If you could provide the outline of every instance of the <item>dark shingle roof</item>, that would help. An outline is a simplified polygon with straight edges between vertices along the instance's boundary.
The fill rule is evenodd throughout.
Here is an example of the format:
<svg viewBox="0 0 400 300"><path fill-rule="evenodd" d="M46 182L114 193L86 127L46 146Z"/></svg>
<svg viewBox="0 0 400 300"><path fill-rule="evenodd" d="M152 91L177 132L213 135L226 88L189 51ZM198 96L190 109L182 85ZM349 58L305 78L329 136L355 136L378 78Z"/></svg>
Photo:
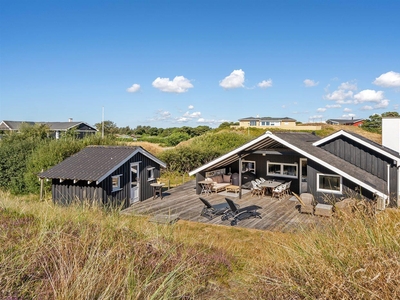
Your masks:
<svg viewBox="0 0 400 300"><path fill-rule="evenodd" d="M370 186L384 193L387 187L385 181L358 167L336 156L321 148L311 145L320 138L314 139L312 134L306 133L299 134L297 133L276 133L275 135L279 137L288 142L294 146L299 148L305 151L311 155L340 170L341 170L352 177L361 179L364 182Z"/></svg>
<svg viewBox="0 0 400 300"><path fill-rule="evenodd" d="M83 122L73 122L75 121L67 122L42 122L20 121L7 121L5 120L1 122L1 129L6 130L19 130L22 124L30 124L28 125L42 124L46 125L53 131L65 131L72 128L77 127L81 127L85 130L93 131L97 131L97 129Z"/></svg>
<svg viewBox="0 0 400 300"><path fill-rule="evenodd" d="M326 122L326 123L331 124L341 124L339 125L353 124L365 120L363 119L328 119Z"/></svg>
<svg viewBox="0 0 400 300"><path fill-rule="evenodd" d="M66 159L57 165L39 174L39 178L53 178L92 181L102 181L106 175L116 169L137 153L140 152L154 160L165 168L165 164L140 147L108 146L89 146L77 153Z"/></svg>

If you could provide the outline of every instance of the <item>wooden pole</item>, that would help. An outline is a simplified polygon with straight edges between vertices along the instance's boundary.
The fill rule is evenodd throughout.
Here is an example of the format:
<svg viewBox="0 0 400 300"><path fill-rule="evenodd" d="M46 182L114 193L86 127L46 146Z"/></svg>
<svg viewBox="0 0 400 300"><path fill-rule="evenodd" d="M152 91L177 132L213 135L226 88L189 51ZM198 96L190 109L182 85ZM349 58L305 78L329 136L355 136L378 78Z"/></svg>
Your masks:
<svg viewBox="0 0 400 300"><path fill-rule="evenodd" d="M43 178L40 178L40 201L44 200L43 199L43 187L44 185ZM42 168L42 172L44 171Z"/></svg>

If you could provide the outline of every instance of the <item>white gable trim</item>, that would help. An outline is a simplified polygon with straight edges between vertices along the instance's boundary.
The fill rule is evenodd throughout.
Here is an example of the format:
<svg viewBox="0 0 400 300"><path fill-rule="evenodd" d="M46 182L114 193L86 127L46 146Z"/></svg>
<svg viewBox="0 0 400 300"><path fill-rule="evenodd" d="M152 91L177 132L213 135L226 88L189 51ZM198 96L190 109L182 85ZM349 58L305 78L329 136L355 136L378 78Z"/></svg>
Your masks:
<svg viewBox="0 0 400 300"><path fill-rule="evenodd" d="M397 166L400 166L400 158L393 155L387 152L382 149L375 146L352 135L345 131L341 130L337 132L313 143L313 146L318 146L322 144L338 137L342 135L371 149L384 155L389 158L394 159L392 160L396 161Z"/></svg>
<svg viewBox="0 0 400 300"><path fill-rule="evenodd" d="M229 157L238 153L244 150L248 147L253 145L260 141L261 141L266 138L269 137L270 132L268 130L265 134L257 138L230 152L196 169L190 172L189 171L189 176L195 175L196 174L201 171L206 169L211 166L224 160Z"/></svg>

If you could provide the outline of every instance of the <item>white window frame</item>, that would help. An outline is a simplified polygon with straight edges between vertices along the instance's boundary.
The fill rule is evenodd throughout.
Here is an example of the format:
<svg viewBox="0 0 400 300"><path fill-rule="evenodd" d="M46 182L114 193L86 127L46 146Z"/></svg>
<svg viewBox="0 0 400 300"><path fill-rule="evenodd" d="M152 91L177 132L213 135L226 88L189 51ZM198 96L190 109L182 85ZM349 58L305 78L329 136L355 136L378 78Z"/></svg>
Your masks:
<svg viewBox="0 0 400 300"><path fill-rule="evenodd" d="M277 162L267 161L267 176L272 176L290 178L298 178L298 163L287 163ZM295 168L295 175L287 175L283 173L284 167L285 166L294 166ZM269 173L269 167L270 163L272 165L279 165L280 167L280 173Z"/></svg>
<svg viewBox="0 0 400 300"><path fill-rule="evenodd" d="M317 173L317 192L329 193L334 194L342 194L342 176L334 174ZM338 190L332 190L321 188L320 187L320 177L323 176L336 177L340 178L340 189Z"/></svg>
<svg viewBox="0 0 400 300"><path fill-rule="evenodd" d="M242 161L242 173L247 172L253 172L251 173L256 174L256 163L255 161L243 160ZM254 165L254 169L250 169L246 171L244 171L243 166L244 163L253 163Z"/></svg>
<svg viewBox="0 0 400 300"><path fill-rule="evenodd" d="M118 191L122 189L121 184L121 180L122 174L117 175L111 176L112 190L112 192L114 192ZM114 186L113 180L116 179L117 179L117 186Z"/></svg>
<svg viewBox="0 0 400 300"><path fill-rule="evenodd" d="M148 167L147 169L148 181L151 181L156 179L154 173L155 167Z"/></svg>

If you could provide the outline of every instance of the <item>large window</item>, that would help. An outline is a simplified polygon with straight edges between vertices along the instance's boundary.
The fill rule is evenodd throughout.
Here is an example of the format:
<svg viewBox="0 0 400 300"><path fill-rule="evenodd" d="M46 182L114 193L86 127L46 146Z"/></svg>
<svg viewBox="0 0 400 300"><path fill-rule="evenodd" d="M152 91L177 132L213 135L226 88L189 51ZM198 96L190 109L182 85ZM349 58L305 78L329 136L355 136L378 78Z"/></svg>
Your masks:
<svg viewBox="0 0 400 300"><path fill-rule="evenodd" d="M297 178L298 174L298 164L296 163L285 163L269 162L268 160L267 165L267 175L270 176L277 176L282 177Z"/></svg>
<svg viewBox="0 0 400 300"><path fill-rule="evenodd" d="M247 172L251 172L255 174L256 172L256 165L255 161L244 161L243 159L242 164L242 173Z"/></svg>
<svg viewBox="0 0 400 300"><path fill-rule="evenodd" d="M257 121L250 121L249 124L251 126L257 126Z"/></svg>
<svg viewBox="0 0 400 300"><path fill-rule="evenodd" d="M317 175L317 191L321 192L334 193L342 193L342 177L338 175L323 174L319 173Z"/></svg>
<svg viewBox="0 0 400 300"><path fill-rule="evenodd" d="M114 192L120 190L121 190L121 181L120 179L122 175L118 175L110 177L112 178L112 192Z"/></svg>

